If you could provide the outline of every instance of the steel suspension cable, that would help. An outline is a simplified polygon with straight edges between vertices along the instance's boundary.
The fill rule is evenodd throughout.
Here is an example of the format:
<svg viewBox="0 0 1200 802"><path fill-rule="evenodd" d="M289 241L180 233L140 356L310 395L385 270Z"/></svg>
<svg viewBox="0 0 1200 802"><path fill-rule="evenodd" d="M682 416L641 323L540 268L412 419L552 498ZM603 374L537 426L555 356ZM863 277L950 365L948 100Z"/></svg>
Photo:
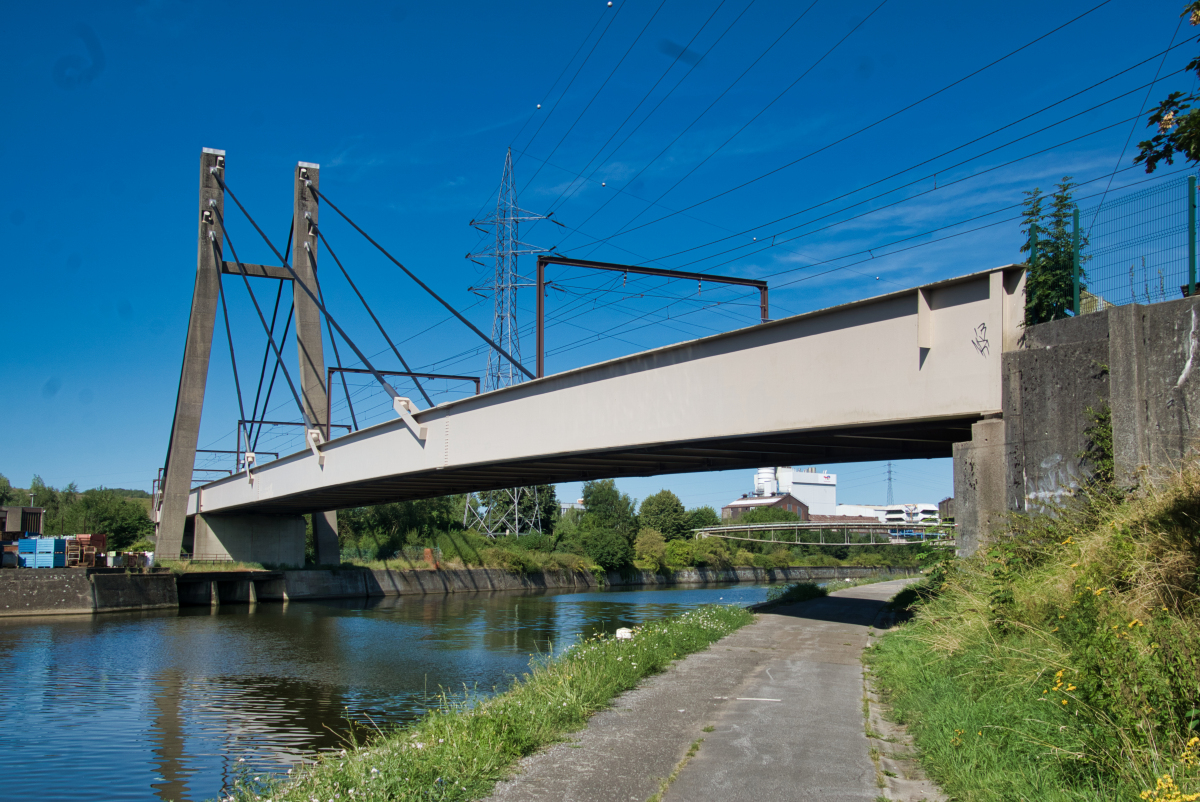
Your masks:
<svg viewBox="0 0 1200 802"><path fill-rule="evenodd" d="M224 223L222 215L215 202L209 205L222 230L224 241L229 245L231 253L242 277L250 297L277 358L278 362L282 367L289 387L307 429L311 429L312 425L293 383L286 366L283 362L279 348L269 333L270 329L248 279L248 275L242 263L238 257L227 228ZM223 258L214 238L210 238L214 251L220 260L218 264L222 262ZM213 174L224 189L223 183L214 170Z"/></svg>
<svg viewBox="0 0 1200 802"><path fill-rule="evenodd" d="M266 398L263 403L263 415L265 416L280 366L279 360L277 359L272 369L272 373L270 383L268 387ZM286 343L294 313L294 301L292 305L289 309L288 315L280 342ZM256 431L255 438L255 444L256 448L262 429L262 425L259 425Z"/></svg>
<svg viewBox="0 0 1200 802"><path fill-rule="evenodd" d="M321 193L309 183L309 188L320 200L326 203L350 225L386 257L436 300L476 334L529 378L537 378L511 355L488 337L432 289L422 281L410 270L393 256L344 213L334 203Z"/></svg>
<svg viewBox="0 0 1200 802"><path fill-rule="evenodd" d="M240 381L237 366L234 345L232 337L230 320L226 300L226 294L223 287L223 271L218 267L218 279L217 286L227 338L231 360L232 369L240 416L239 427L242 431L242 435L248 445L250 441L250 433L247 427L243 398L240 388ZM217 266L221 265L223 261L217 260Z"/></svg>
<svg viewBox="0 0 1200 802"><path fill-rule="evenodd" d="M293 268L277 249L237 197L230 189L225 181L214 171L213 175L220 185L223 191L227 193L278 259L291 275L295 286L300 286L351 348L362 363L372 374L393 400L400 398L399 394L371 364L367 357L363 354L331 315L321 301L299 277ZM315 274L316 268L312 253L305 243L306 253ZM305 182L307 186L320 197L309 180Z"/></svg>
<svg viewBox="0 0 1200 802"><path fill-rule="evenodd" d="M267 365L271 352L269 343L265 349L251 416L252 420L259 418L258 407ZM278 308L282 298L283 282L280 281L277 290L277 296L275 300L271 321L270 333L272 337L276 325ZM285 255L290 252L292 237L292 225L289 225L288 241L285 251ZM263 401L264 413L270 398L270 391L268 390L267 398ZM275 371L273 369L272 380L272 387L274 381ZM281 341L286 343L286 332ZM262 424L259 424L257 429L261 429ZM289 310L289 322L291 312ZM255 439L257 443L257 434Z"/></svg>
<svg viewBox="0 0 1200 802"><path fill-rule="evenodd" d="M334 353L336 365L346 398L349 412L355 432L359 429L344 372L340 370L342 366L340 355L332 329L330 325L328 316L326 316L326 327ZM318 276L314 265L314 272L313 276L317 291L323 302L323 294L321 290ZM326 420L326 439L332 439L331 432L332 420ZM332 389L326 386L326 394L330 393Z"/></svg>
<svg viewBox="0 0 1200 802"><path fill-rule="evenodd" d="M412 368L407 363L373 311L365 298L351 278L325 237L319 226L314 224L314 228L320 241L324 244L345 278L360 300L406 372L413 372ZM411 377L417 388L430 406L434 406L434 404L417 377Z"/></svg>

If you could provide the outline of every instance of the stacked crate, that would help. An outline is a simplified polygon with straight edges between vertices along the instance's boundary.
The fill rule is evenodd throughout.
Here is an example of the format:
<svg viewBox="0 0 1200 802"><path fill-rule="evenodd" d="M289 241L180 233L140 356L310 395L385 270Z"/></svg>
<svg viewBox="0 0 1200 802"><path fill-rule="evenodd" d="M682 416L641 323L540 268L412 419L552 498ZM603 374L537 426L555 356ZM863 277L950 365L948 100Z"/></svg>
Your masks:
<svg viewBox="0 0 1200 802"><path fill-rule="evenodd" d="M19 562L22 567L37 568L58 568L66 566L66 540L62 538L29 538L19 541Z"/></svg>

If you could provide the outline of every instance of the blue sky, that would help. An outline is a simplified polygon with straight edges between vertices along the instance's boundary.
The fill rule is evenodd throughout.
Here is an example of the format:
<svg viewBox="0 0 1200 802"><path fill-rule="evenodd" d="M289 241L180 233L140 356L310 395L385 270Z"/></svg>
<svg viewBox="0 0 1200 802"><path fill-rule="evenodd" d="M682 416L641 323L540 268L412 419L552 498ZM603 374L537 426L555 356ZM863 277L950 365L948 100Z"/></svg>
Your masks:
<svg viewBox="0 0 1200 802"><path fill-rule="evenodd" d="M785 3L760 0L480 3L241 3L145 2L21 4L8 9L0 37L7 191L0 203L0 268L4 289L0 471L22 486L36 473L53 485L148 487L166 450L194 272L197 162L202 146L227 150L229 183L281 247L291 216L290 171L298 160L322 164L321 189L484 330L490 329L490 303L468 292L485 274L462 255L488 245L467 222L493 205L506 147L513 147L521 205L564 222L526 226L521 239L580 257L769 278L774 316L796 313L1018 260L1020 237L1012 209L1023 191L1073 174L1085 196L1103 192L1114 169L1129 167L1145 125L1133 123L1159 70L1151 101L1194 83L1179 72L1196 50L1194 41L1156 58L1170 44L1196 38L1175 2L1013 2L1002 7L904 0ZM549 302L549 372L753 323L755 300L742 292L563 271ZM487 358L476 339L344 226L325 219L326 234L412 364L440 372L481 374ZM689 505L720 505L750 488L751 471L620 481L635 498L670 487ZM200 447L232 450L238 412L219 322ZM896 464L896 501L937 500L952 493L949 460ZM242 290L229 294L242 386L255 387L265 340ZM342 282L325 281L331 309L369 355L387 348ZM886 494L883 465L837 465L845 502L879 502ZM382 393L361 382L352 388L360 424L386 418ZM242 259L269 262L269 252L245 222L229 216ZM271 429L258 448L292 451L300 445L293 432ZM1147 176L1128 168L1113 178L1112 195ZM290 397L274 394L271 417L294 417ZM465 387L443 381L437 399L459 397ZM525 291L520 320L532 322L532 291ZM336 421L350 417L339 399Z"/></svg>

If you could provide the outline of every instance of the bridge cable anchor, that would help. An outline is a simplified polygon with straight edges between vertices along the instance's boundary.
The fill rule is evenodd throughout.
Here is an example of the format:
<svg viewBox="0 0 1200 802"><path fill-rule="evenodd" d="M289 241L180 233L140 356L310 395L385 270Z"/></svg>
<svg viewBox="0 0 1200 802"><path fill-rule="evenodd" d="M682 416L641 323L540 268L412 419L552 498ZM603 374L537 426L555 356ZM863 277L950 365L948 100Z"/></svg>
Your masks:
<svg viewBox="0 0 1200 802"><path fill-rule="evenodd" d="M254 452L250 451L244 452L243 461L245 467L245 471L249 484L253 485L254 481L254 476L251 471L252 467L256 464L256 456Z"/></svg>
<svg viewBox="0 0 1200 802"><path fill-rule="evenodd" d="M311 428L307 429L306 440L308 446L312 452L317 458L319 466L323 467L325 462L325 455L321 449L324 442L323 434L320 428Z"/></svg>
<svg viewBox="0 0 1200 802"><path fill-rule="evenodd" d="M393 400L393 409L405 423L416 438L423 443L427 440L428 432L428 427L420 424L414 418L412 413L420 411L409 398L396 396Z"/></svg>

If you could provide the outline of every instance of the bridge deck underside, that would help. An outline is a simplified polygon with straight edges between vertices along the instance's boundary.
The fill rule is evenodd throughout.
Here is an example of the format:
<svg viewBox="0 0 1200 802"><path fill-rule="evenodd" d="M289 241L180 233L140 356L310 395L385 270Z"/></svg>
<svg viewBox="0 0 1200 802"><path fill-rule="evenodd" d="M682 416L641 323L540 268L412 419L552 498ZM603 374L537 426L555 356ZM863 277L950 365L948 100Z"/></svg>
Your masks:
<svg viewBox="0 0 1200 802"><path fill-rule="evenodd" d="M255 513L296 514L442 496L450 494L536 484L748 468L791 463L828 465L851 462L952 457L952 443L971 440L971 424L980 419L979 415L942 420L813 431L786 432L684 442L622 450L603 451L500 464L485 464L391 477L310 491L303 496L259 501L253 505ZM237 508L223 511L236 514Z"/></svg>

